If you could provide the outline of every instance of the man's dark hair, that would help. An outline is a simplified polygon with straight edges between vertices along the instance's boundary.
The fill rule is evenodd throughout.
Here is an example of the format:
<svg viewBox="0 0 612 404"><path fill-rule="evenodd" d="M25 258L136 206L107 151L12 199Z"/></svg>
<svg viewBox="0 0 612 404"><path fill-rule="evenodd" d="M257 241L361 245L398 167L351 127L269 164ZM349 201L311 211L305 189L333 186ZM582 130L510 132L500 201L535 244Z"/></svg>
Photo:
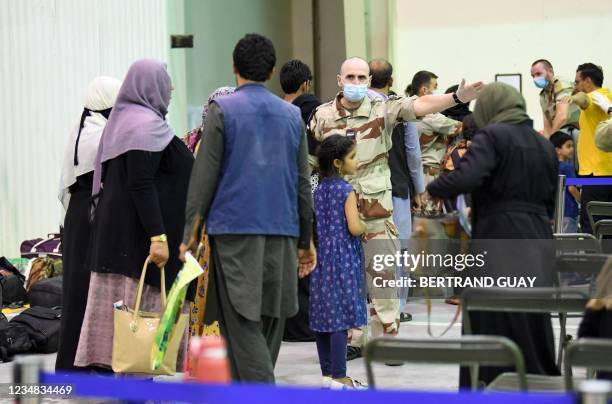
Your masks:
<svg viewBox="0 0 612 404"><path fill-rule="evenodd" d="M577 72L579 72L582 79L590 78L593 83L596 87L602 87L604 78L603 71L601 67L592 63L585 63L578 66Z"/></svg>
<svg viewBox="0 0 612 404"><path fill-rule="evenodd" d="M573 139L572 136L568 134L563 132L558 131L551 135L549 139L555 147L556 148L560 148L568 141L572 141L573 143Z"/></svg>
<svg viewBox="0 0 612 404"><path fill-rule="evenodd" d="M414 95L412 91L412 84L408 84L404 91L404 93L406 96L410 96Z"/></svg>
<svg viewBox="0 0 612 404"><path fill-rule="evenodd" d="M369 62L369 66L371 77L371 87L377 89L381 89L387 86L392 78L393 69L391 64L387 61L383 59L375 59Z"/></svg>
<svg viewBox="0 0 612 404"><path fill-rule="evenodd" d="M424 86L428 87L432 79L437 79L438 77L434 73L427 71L418 71L414 76L412 80L411 87L412 95L418 95L419 91Z"/></svg>
<svg viewBox="0 0 612 404"><path fill-rule="evenodd" d="M551 62L545 59L538 59L532 63L531 67L535 66L535 65L540 63L544 65L544 67L548 69L549 70L553 70L553 66L552 66Z"/></svg>
<svg viewBox="0 0 612 404"><path fill-rule="evenodd" d="M291 94L296 92L304 82L312 80L312 74L310 68L306 64L299 60L293 59L283 65L280 71L280 82L282 89L285 94Z"/></svg>
<svg viewBox="0 0 612 404"><path fill-rule="evenodd" d="M248 80L259 82L263 82L267 80L276 63L275 49L270 39L258 34L252 33L244 36L236 45L233 52L233 63L240 76Z"/></svg>

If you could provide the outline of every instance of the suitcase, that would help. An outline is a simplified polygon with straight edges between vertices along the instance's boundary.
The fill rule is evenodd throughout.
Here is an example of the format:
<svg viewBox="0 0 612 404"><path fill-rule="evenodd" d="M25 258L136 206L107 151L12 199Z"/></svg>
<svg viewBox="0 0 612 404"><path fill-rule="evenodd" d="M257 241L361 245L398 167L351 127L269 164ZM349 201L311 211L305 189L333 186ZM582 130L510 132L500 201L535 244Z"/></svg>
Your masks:
<svg viewBox="0 0 612 404"><path fill-rule="evenodd" d="M34 283L28 292L28 300L30 303L31 307L40 306L49 308L62 306L62 276L44 279Z"/></svg>
<svg viewBox="0 0 612 404"><path fill-rule="evenodd" d="M48 256L54 258L62 258L61 243L61 238L59 234L52 233L46 239L38 238L30 240L26 240L21 243L20 250L22 258L32 258Z"/></svg>

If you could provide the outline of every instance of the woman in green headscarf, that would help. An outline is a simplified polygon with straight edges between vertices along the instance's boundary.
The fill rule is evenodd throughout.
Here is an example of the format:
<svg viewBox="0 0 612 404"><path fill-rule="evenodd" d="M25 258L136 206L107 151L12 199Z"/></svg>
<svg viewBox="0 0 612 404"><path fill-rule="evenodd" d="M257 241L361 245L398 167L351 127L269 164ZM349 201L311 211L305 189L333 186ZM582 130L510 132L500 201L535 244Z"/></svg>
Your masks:
<svg viewBox="0 0 612 404"><path fill-rule="evenodd" d="M558 164L552 144L533 129L532 122L526 112L525 101L517 89L502 83L492 83L483 88L476 104L473 116L479 130L474 136L471 145L453 172L446 174L429 184L427 191L434 197L449 199L465 193L472 193L472 226L473 248L486 246L487 256L484 267L478 273L484 276L538 277L534 286L552 286L551 276L554 254L552 244L544 241L552 238L551 219L554 208L554 201ZM552 375L559 374L555 361L553 333L549 315L472 312L470 316L473 334L503 335L515 341L523 351L528 373ZM481 382L489 383L505 369L486 367L481 369L479 376ZM463 388L469 386L469 375L466 369L462 369L460 383Z"/></svg>

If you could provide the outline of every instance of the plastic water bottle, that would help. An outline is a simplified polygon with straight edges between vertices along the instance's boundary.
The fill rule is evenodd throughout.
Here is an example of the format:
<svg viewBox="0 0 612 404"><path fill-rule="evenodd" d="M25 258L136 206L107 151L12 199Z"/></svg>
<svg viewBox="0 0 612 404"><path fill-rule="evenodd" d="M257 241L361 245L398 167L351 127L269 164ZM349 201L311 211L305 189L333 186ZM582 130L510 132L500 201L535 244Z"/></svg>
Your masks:
<svg viewBox="0 0 612 404"><path fill-rule="evenodd" d="M225 341L222 337L204 337L199 339L199 352L195 359L191 373L199 383L224 384L230 384L231 378L226 346ZM196 349L194 344L194 350Z"/></svg>

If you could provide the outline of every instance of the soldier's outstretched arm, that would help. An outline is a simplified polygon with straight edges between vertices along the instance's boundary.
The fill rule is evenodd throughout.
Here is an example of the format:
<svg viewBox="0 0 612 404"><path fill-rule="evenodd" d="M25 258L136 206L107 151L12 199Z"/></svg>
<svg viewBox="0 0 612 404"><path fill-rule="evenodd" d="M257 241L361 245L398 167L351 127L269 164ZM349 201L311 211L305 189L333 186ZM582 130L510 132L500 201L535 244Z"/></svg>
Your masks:
<svg viewBox="0 0 612 404"><path fill-rule="evenodd" d="M473 100L477 98L484 85L481 81L467 85L463 79L456 93L452 94L434 95L428 95L420 97L414 100L414 104L413 106L415 114L419 117L425 116L425 115L442 111L460 103L465 103Z"/></svg>

